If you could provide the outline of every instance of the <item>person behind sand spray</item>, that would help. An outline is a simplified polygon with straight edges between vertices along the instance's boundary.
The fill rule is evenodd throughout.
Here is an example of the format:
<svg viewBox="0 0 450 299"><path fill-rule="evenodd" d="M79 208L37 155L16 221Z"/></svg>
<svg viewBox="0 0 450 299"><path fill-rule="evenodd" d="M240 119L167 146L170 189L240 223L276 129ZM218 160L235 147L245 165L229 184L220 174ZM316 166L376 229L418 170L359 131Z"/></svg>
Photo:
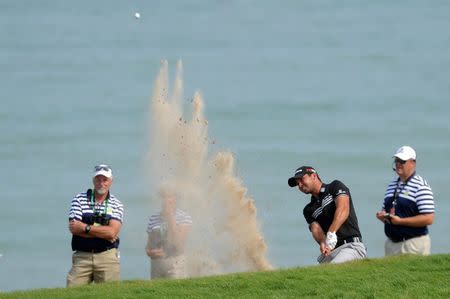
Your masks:
<svg viewBox="0 0 450 299"><path fill-rule="evenodd" d="M208 122L203 114L204 103L201 94L197 91L190 101L192 112L189 118L184 118L183 102L182 64L178 62L173 89L169 88L167 60L163 62L155 83L150 106L150 146L148 154L148 184L152 190L156 190L163 185L169 183L176 187L182 195L177 201L177 205L192 216L193 223L185 249L188 276L196 276L241 271L255 271L273 269L266 256L267 249L256 216L256 208L252 199L247 194L247 190L236 173L235 158L230 152L222 151L214 153L210 152L209 145L216 143L208 138Z"/></svg>

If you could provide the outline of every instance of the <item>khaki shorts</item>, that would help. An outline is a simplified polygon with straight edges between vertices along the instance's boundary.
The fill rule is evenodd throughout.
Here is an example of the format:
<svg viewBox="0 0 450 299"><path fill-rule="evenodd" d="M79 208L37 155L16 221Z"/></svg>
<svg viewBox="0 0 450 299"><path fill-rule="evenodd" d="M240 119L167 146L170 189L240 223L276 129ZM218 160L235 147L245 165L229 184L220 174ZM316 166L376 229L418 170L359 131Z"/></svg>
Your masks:
<svg viewBox="0 0 450 299"><path fill-rule="evenodd" d="M186 278L186 259L184 255L180 255L178 256L170 257L166 258L152 259L151 262L151 270L150 268L151 275L151 279L160 278Z"/></svg>
<svg viewBox="0 0 450 299"><path fill-rule="evenodd" d="M74 252L72 258L72 267L67 276L67 287L82 285L85 285L93 282L98 283L109 281L116 281L120 279L120 266L119 251L114 248L100 253L93 253L77 251Z"/></svg>
<svg viewBox="0 0 450 299"><path fill-rule="evenodd" d="M431 245L431 241L429 235L426 235L410 239L405 241L399 242L393 242L388 238L385 243L385 256L393 255L406 254L427 255L431 254L430 253Z"/></svg>

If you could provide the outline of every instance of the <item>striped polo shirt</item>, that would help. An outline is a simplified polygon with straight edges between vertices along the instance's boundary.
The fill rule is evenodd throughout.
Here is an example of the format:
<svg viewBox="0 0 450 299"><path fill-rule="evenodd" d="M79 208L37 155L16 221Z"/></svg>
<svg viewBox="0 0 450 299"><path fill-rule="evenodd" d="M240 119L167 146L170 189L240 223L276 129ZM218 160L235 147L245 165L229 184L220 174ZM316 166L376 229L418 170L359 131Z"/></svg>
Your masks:
<svg viewBox="0 0 450 299"><path fill-rule="evenodd" d="M147 232L149 235L151 247L156 248L162 248L164 251L167 257L172 256L176 256L182 253L179 248L176 248L167 242L167 224L162 218L161 214L157 214L149 217L149 220L147 228ZM175 215L176 225L192 225L192 219L190 215L180 209L176 208Z"/></svg>
<svg viewBox="0 0 450 299"><path fill-rule="evenodd" d="M147 228L147 233L149 233L153 230L159 230L164 227L165 224L162 219L161 214L157 214L149 217L149 220ZM184 224L188 225L192 225L192 217L182 210L177 208L175 212L176 225L180 225Z"/></svg>
<svg viewBox="0 0 450 299"><path fill-rule="evenodd" d="M101 214L105 213L111 216L112 219L115 219L121 222L123 221L123 205L114 195L110 194L109 195L108 203L106 208L106 200L99 205L94 205L92 208L91 198L87 196L87 192L81 192L75 196L72 200L70 209L69 214L69 220L75 219L81 221L82 221L83 215L90 214L94 214L94 210ZM107 208L107 211L104 209Z"/></svg>
<svg viewBox="0 0 450 299"><path fill-rule="evenodd" d="M424 178L415 173L405 182L402 182L399 178L393 179L387 188L382 207L383 210L390 212L394 204L394 196L396 197L394 210L396 215L402 218L411 217L421 214L435 213L435 209L433 195L431 188ZM385 222L385 232L388 237L394 240L406 238L406 239L423 235L428 234L428 229L426 226L422 227L410 227L394 225Z"/></svg>
<svg viewBox="0 0 450 299"><path fill-rule="evenodd" d="M114 219L123 223L123 212L124 214L123 204L113 195L109 193L109 197L100 204L96 204L92 205L91 198L88 194L89 190L86 192L82 192L76 195L72 200L69 215L69 220L78 220L91 225L99 225L92 222L92 216L96 213L109 215L111 219ZM98 238L87 238L73 234L72 239L72 249L80 251L103 250L114 248L118 248L119 244L119 238L114 244L104 239Z"/></svg>

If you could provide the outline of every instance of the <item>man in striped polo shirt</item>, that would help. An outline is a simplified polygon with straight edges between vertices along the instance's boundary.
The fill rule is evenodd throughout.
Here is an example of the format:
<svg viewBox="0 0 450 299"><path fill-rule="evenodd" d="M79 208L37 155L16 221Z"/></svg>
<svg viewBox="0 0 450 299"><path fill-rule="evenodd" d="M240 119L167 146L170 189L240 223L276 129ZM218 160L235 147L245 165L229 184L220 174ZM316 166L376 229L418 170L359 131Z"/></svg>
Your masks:
<svg viewBox="0 0 450 299"><path fill-rule="evenodd" d="M427 226L432 224L434 220L434 203L433 194L431 188L426 181L416 173L416 152L411 146L402 146L396 152L393 157L395 166L393 169L398 175L388 186L385 195L381 211L377 212L376 216L380 221L384 223L384 230L387 237L385 244L385 255L392 255L408 253L411 254L430 255L431 243Z"/></svg>
<svg viewBox="0 0 450 299"><path fill-rule="evenodd" d="M103 164L95 167L93 177L94 190L89 189L76 195L72 200L69 215L69 229L72 234L72 250L74 251L72 259L72 267L67 276L67 286L85 285L93 282L98 283L108 281L120 280L120 267L118 247L119 247L119 233L122 225L123 217L123 205L116 197L109 192L113 181L113 176L111 168Z"/></svg>
<svg viewBox="0 0 450 299"><path fill-rule="evenodd" d="M146 253L151 259L151 278L182 278L186 277L186 259L184 253L184 249L188 234L192 225L192 219L187 213L176 207L176 195L172 192L168 190L163 190L159 193L162 199L162 209L160 213L150 216L147 228L148 240L146 247Z"/></svg>

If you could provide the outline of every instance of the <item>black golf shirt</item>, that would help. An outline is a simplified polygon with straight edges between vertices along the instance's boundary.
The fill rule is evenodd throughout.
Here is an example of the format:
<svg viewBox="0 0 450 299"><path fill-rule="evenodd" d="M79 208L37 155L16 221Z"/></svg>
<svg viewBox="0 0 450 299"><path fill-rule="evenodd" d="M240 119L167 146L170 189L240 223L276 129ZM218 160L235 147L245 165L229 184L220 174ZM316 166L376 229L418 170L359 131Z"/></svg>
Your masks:
<svg viewBox="0 0 450 299"><path fill-rule="evenodd" d="M344 240L349 241L354 237L362 238L359 228L357 219L349 189L344 184L338 180L335 180L329 184L322 184L318 199L311 195L311 201L304 207L303 212L305 218L308 224L314 222L318 222L325 234L328 232L329 228L333 221L336 209L336 205L335 201L338 196L343 195L349 195L350 209L349 216L336 233L338 238L338 243L342 243Z"/></svg>

